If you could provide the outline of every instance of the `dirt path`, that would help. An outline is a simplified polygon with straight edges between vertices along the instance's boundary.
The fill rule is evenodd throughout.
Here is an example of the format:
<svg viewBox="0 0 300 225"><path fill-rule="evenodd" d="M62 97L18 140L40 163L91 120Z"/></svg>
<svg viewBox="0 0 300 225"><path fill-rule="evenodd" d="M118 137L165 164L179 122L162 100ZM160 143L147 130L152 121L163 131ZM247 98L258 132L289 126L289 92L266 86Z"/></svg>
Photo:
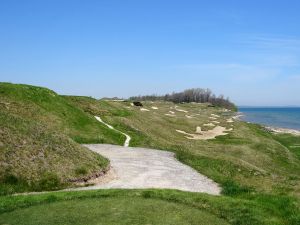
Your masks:
<svg viewBox="0 0 300 225"><path fill-rule="evenodd" d="M174 157L174 153L165 151L141 148L133 148L129 147L125 148L120 146L101 144L92 144L90 145L84 145L91 150L104 156L110 160L113 173L112 179L106 179L106 182L100 181L93 186L79 188L79 190L99 189L120 188L130 189L149 188L164 188L195 192L202 192L219 196L221 188L215 182L200 174L190 167L181 163Z"/></svg>
<svg viewBox="0 0 300 225"><path fill-rule="evenodd" d="M109 128L118 132L119 133L123 134L126 138L125 142L124 143L124 147L128 147L130 142L131 138L128 134L122 132L116 129L112 126L104 122L99 116L95 116L96 119L100 122L107 126Z"/></svg>

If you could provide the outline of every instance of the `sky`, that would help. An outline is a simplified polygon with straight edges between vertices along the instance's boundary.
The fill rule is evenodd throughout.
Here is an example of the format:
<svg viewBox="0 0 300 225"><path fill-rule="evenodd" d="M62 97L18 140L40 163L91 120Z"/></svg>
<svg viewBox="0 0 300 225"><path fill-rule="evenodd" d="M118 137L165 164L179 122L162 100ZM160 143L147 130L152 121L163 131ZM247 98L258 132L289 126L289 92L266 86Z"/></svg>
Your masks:
<svg viewBox="0 0 300 225"><path fill-rule="evenodd" d="M236 105L259 106L300 106L300 0L251 0L246 1L236 0L135 0L58 0L2 0L0 4L0 81L29 84L47 87L61 94L90 96L98 98L103 97L128 97L133 95L154 94L162 94L192 88L210 88L214 93L227 95Z"/></svg>

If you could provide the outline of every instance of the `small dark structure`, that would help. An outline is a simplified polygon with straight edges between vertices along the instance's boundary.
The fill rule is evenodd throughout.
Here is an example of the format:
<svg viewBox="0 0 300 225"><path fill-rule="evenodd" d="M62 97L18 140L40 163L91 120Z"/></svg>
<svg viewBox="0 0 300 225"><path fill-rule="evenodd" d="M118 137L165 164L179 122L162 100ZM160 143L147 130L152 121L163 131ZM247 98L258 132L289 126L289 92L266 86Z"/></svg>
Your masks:
<svg viewBox="0 0 300 225"><path fill-rule="evenodd" d="M142 107L144 105L142 103L138 101L135 101L133 102L134 106L138 106Z"/></svg>

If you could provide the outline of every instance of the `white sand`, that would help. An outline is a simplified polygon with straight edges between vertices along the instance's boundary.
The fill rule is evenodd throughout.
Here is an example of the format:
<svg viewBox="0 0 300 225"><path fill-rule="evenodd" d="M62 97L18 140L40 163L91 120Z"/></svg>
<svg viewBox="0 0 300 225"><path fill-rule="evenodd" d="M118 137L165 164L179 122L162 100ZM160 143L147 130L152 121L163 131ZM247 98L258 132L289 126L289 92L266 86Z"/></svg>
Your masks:
<svg viewBox="0 0 300 225"><path fill-rule="evenodd" d="M212 121L212 123L219 124L221 122L217 121Z"/></svg>
<svg viewBox="0 0 300 225"><path fill-rule="evenodd" d="M185 116L186 118L190 119L194 118L192 116L186 115Z"/></svg>
<svg viewBox="0 0 300 225"><path fill-rule="evenodd" d="M202 130L200 126L197 126L196 129L196 133L200 133L201 135L202 131Z"/></svg>
<svg viewBox="0 0 300 225"><path fill-rule="evenodd" d="M283 128L267 127L265 128L275 133L284 133L291 134L296 136L300 136L300 131L298 130Z"/></svg>
<svg viewBox="0 0 300 225"><path fill-rule="evenodd" d="M216 125L212 123L208 123L203 125L204 126L210 126L211 127Z"/></svg>
<svg viewBox="0 0 300 225"><path fill-rule="evenodd" d="M227 128L221 126L217 126L211 130L205 131L201 131L201 128L199 127L196 128L196 133L188 133L184 131L180 130L175 130L178 132L187 135L185 136L187 139L200 140L205 140L214 139L218 136L226 135L229 134L225 132L231 131L233 130L232 128L228 129L225 129Z"/></svg>
<svg viewBox="0 0 300 225"><path fill-rule="evenodd" d="M169 111L169 113L174 114L176 113L173 111Z"/></svg>
<svg viewBox="0 0 300 225"><path fill-rule="evenodd" d="M159 107L152 106L151 108L155 110L159 109L157 108Z"/></svg>
<svg viewBox="0 0 300 225"><path fill-rule="evenodd" d="M151 111L145 108L140 108L140 111Z"/></svg>
<svg viewBox="0 0 300 225"><path fill-rule="evenodd" d="M176 116L173 114L168 114L168 113L164 115L174 117Z"/></svg>
<svg viewBox="0 0 300 225"><path fill-rule="evenodd" d="M179 112L189 113L188 112L188 111L181 109L180 109L176 106L175 105L175 110Z"/></svg>
<svg viewBox="0 0 300 225"><path fill-rule="evenodd" d="M234 122L232 118L228 119L227 118L227 123L233 123Z"/></svg>

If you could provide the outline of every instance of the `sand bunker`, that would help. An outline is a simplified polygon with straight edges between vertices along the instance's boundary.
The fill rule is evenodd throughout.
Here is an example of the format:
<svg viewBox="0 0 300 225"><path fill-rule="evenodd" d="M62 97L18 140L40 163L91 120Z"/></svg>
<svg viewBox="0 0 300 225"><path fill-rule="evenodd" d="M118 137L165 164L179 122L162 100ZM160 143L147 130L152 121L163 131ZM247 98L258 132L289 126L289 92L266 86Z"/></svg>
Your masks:
<svg viewBox="0 0 300 225"><path fill-rule="evenodd" d="M200 133L201 135L202 131L201 128L202 127L198 126L196 128L196 133Z"/></svg>
<svg viewBox="0 0 300 225"><path fill-rule="evenodd" d="M174 114L176 113L173 111L169 111L169 113Z"/></svg>
<svg viewBox="0 0 300 225"><path fill-rule="evenodd" d="M225 132L231 131L233 130L232 128L228 129L225 129L227 128L220 126L218 126L212 129L213 130L203 131L201 129L201 127L196 127L196 133L188 133L184 131L180 130L175 130L179 133L180 133L184 134L187 139L200 140L205 140L214 139L218 136L226 135L229 134Z"/></svg>
<svg viewBox="0 0 300 225"><path fill-rule="evenodd" d="M228 119L227 118L227 123L233 123L234 122L232 118Z"/></svg>
<svg viewBox="0 0 300 225"><path fill-rule="evenodd" d="M203 125L204 126L211 126L211 127L216 125L212 123L208 123Z"/></svg>
<svg viewBox="0 0 300 225"><path fill-rule="evenodd" d="M164 115L174 117L176 116L173 114L168 114L168 113Z"/></svg>
<svg viewBox="0 0 300 225"><path fill-rule="evenodd" d="M176 106L175 105L175 110L181 112L188 113L188 111L181 109L180 109Z"/></svg>
<svg viewBox="0 0 300 225"><path fill-rule="evenodd" d="M151 108L155 110L159 109L157 108L159 107L152 106Z"/></svg>
<svg viewBox="0 0 300 225"><path fill-rule="evenodd" d="M145 108L141 108L140 111L151 111Z"/></svg>

